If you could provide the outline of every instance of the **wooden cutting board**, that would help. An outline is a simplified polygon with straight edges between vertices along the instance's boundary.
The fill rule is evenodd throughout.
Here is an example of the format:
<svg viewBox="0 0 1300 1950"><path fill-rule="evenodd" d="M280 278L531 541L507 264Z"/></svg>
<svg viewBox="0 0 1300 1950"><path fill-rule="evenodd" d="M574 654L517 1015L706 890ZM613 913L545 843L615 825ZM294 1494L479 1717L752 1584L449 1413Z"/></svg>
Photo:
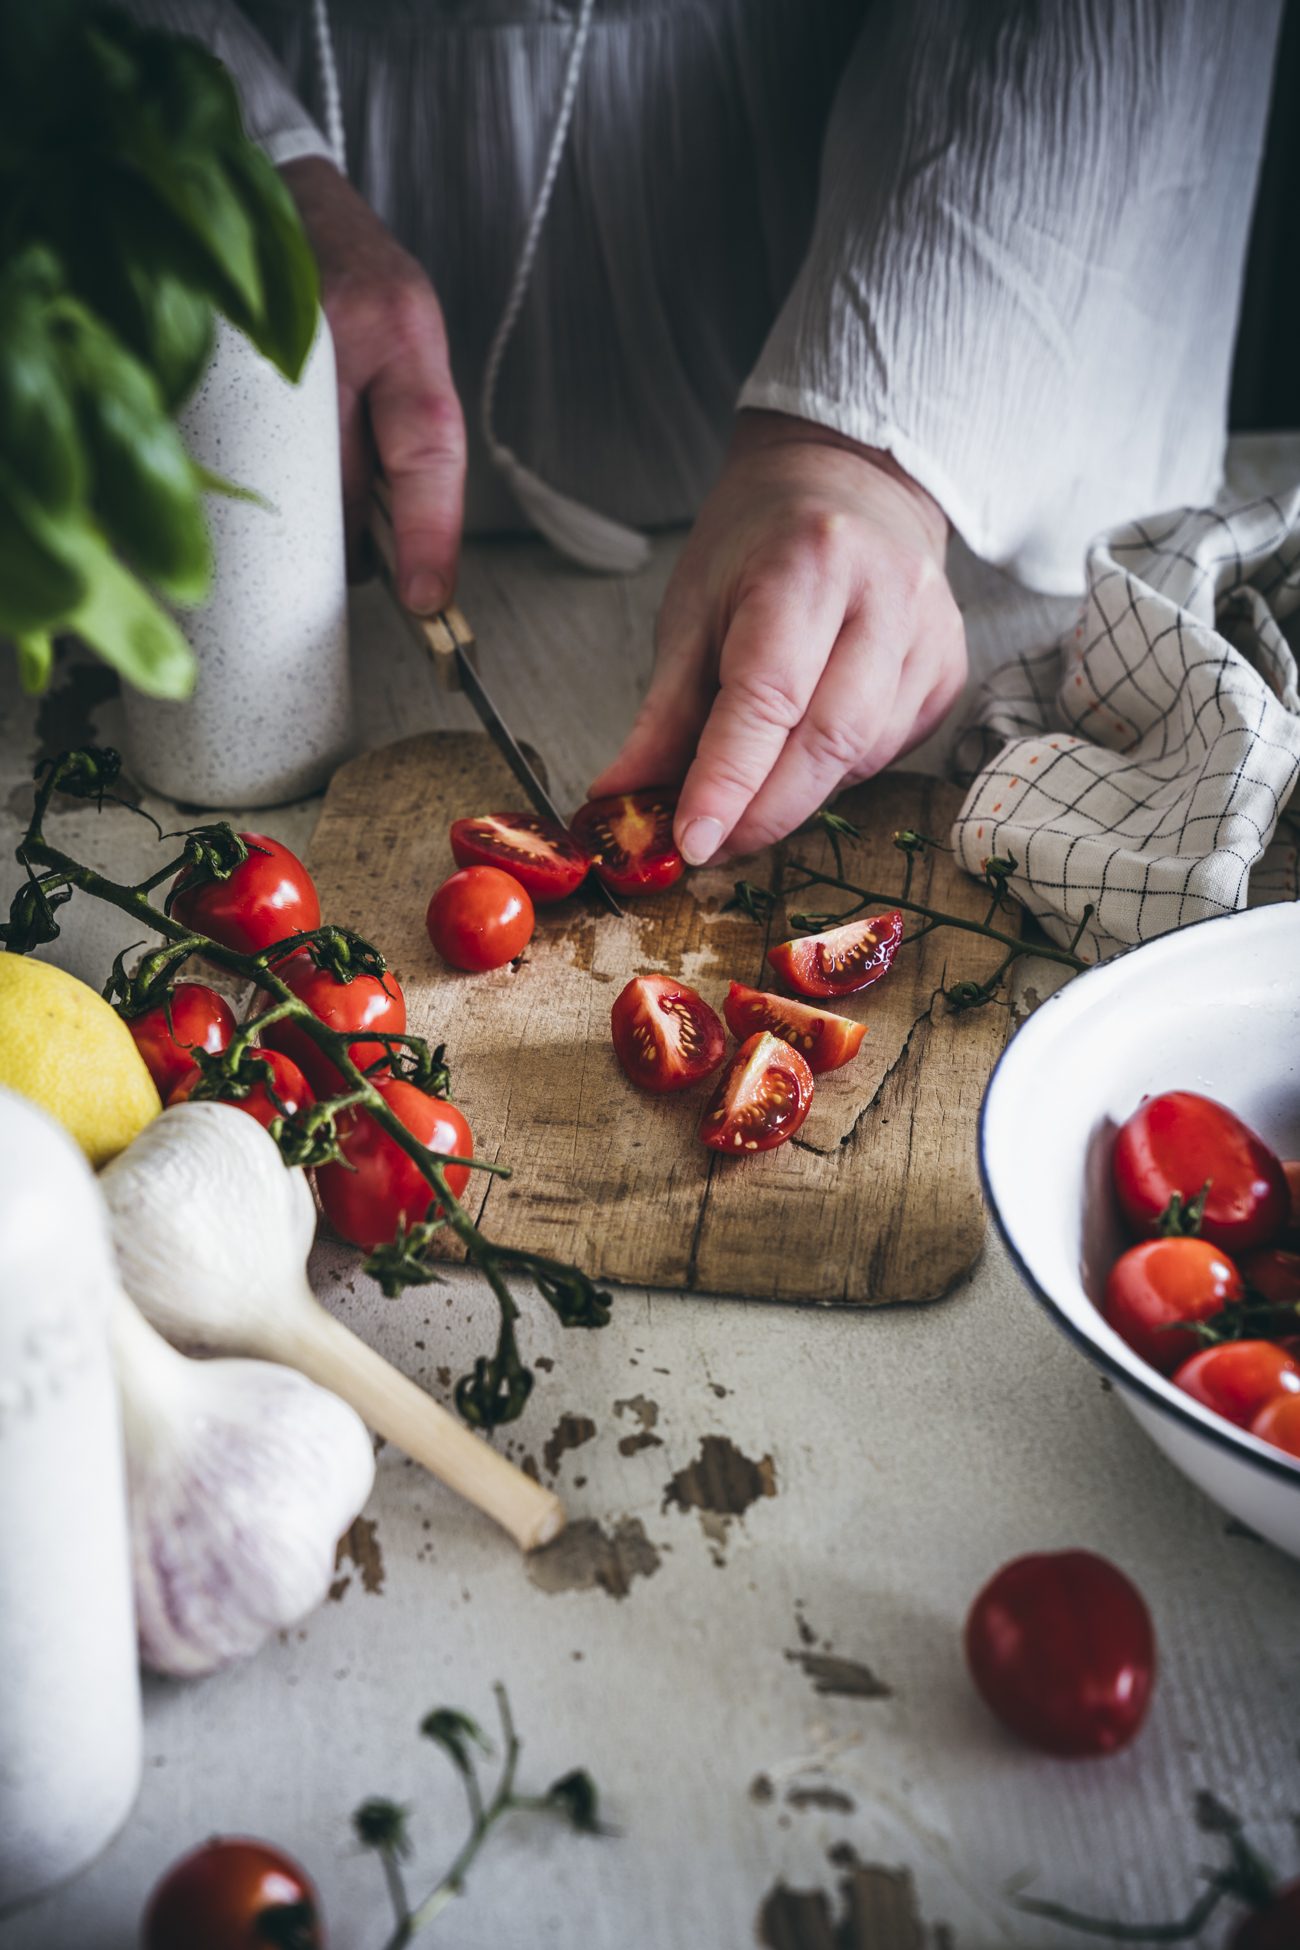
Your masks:
<svg viewBox="0 0 1300 1950"><path fill-rule="evenodd" d="M739 865L694 872L668 892L627 904L620 921L583 895L539 913L538 929L523 965L477 976L449 971L429 947L423 919L430 894L453 867L446 833L453 818L518 806L520 792L486 736L433 732L366 753L343 767L330 784L308 856L327 918L355 929L380 946L406 991L411 1030L447 1045L454 1098L470 1120L480 1155L512 1165L512 1179L472 1178L484 1229L500 1240L577 1262L600 1279L685 1291L806 1302L873 1303L937 1299L965 1277L980 1253L984 1223L976 1160L976 1120L983 1087L1008 1033L1008 1011L999 1004L956 1016L934 998L942 984L988 975L999 957L991 943L946 929L901 952L887 978L841 1007L870 1027L857 1061L819 1081L801 1136L770 1154L730 1160L703 1148L694 1136L708 1088L652 1099L628 1085L611 1050L609 1009L625 982L641 970L680 975L720 1012L730 979L765 987L764 948L791 933L780 903L768 927L723 908L738 877L778 887L788 857L834 871L824 836L794 838ZM837 808L861 826L868 843L849 847L849 877L864 886L901 890L904 863L891 838L902 827L946 839L960 794L939 780L894 773L848 793ZM964 917L982 916L988 896L940 852L917 865L913 897ZM794 908L835 909L840 897L825 889L790 898Z"/></svg>

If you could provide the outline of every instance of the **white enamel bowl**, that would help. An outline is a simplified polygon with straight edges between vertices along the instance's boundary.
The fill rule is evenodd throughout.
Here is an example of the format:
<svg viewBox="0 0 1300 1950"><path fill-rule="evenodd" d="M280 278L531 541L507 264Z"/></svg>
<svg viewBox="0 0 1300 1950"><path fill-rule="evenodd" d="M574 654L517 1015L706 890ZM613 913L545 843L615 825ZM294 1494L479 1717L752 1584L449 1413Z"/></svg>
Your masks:
<svg viewBox="0 0 1300 1950"><path fill-rule="evenodd" d="M1300 908L1283 903L1200 923L1131 949L1075 978L1037 1010L1012 1038L986 1090L980 1128L981 1171L991 1211L1024 1281L1058 1326L1117 1386L1134 1417L1176 1466L1224 1509L1292 1555L1300 1557L1300 1463L1203 1408L1140 1360L1108 1326L1097 1309L1108 1268L1124 1243L1108 1174L1113 1133L1145 1094L1185 1087L1228 1104L1285 1157L1300 1157Z"/></svg>

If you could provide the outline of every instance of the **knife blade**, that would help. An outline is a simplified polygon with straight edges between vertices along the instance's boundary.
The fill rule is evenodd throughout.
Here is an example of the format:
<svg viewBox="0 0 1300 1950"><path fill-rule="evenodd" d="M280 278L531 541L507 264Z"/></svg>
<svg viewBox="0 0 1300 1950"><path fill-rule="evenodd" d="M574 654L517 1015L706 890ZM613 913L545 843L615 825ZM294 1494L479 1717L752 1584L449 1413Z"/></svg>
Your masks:
<svg viewBox="0 0 1300 1950"><path fill-rule="evenodd" d="M566 829L568 824L495 705L477 667L475 638L463 614L455 604L429 617L416 615L403 604L398 593L395 546L388 483L379 477L374 486L369 523L385 587L413 635L430 656L439 688L463 692L536 813ZM585 882L610 913L621 918L623 911L606 883L593 871Z"/></svg>

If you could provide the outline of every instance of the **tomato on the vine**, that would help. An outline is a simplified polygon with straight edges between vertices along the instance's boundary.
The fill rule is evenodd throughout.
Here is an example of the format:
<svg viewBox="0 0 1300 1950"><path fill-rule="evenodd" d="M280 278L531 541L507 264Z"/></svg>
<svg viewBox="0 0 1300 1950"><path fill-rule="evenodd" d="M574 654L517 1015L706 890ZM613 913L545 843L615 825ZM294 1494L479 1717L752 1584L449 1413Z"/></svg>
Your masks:
<svg viewBox="0 0 1300 1950"><path fill-rule="evenodd" d="M579 849L589 857L598 875L616 894L633 895L664 889L678 880L684 872L684 862L674 843L673 829L676 795L659 789L648 789L587 802L575 815L571 825L572 836Z"/></svg>
<svg viewBox="0 0 1300 1950"><path fill-rule="evenodd" d="M1251 1432L1291 1455L1300 1458L1300 1392L1281 1391L1263 1406L1250 1425Z"/></svg>
<svg viewBox="0 0 1300 1950"><path fill-rule="evenodd" d="M649 1093L664 1093L687 1088L718 1068L726 1052L725 1032L716 1014L699 995L679 981L658 974L632 977L616 999L611 1010L612 1036L617 1057L630 1082Z"/></svg>
<svg viewBox="0 0 1300 1950"><path fill-rule="evenodd" d="M276 964L275 972L322 1023L341 1033L364 1032L396 1034L406 1030L407 1017L404 993L391 971L381 976L363 972L342 978L320 964L309 947ZM350 1087L330 1058L317 1046L306 1029L291 1018L281 1018L260 1031L261 1043L292 1058L320 1098L344 1093ZM390 1053L385 1043L363 1039L348 1044L350 1059L364 1071L385 1060ZM264 995L259 999L264 1006L274 1006L274 999Z"/></svg>
<svg viewBox="0 0 1300 1950"><path fill-rule="evenodd" d="M890 967L902 938L903 918L899 910L871 918L852 921L821 934L790 940L768 949L766 959L782 979L796 994L817 998L830 998L859 992L882 977Z"/></svg>
<svg viewBox="0 0 1300 1950"><path fill-rule="evenodd" d="M500 867L512 875L538 905L554 903L573 893L586 877L592 863L562 825L533 813L502 813L459 819L450 828L450 846L458 867L485 865Z"/></svg>
<svg viewBox="0 0 1300 1950"><path fill-rule="evenodd" d="M1287 1350L1268 1340L1238 1340L1204 1348L1181 1365L1173 1375L1174 1383L1202 1404L1241 1427L1249 1427L1262 1409L1279 1395L1300 1393L1300 1364Z"/></svg>
<svg viewBox="0 0 1300 1950"><path fill-rule="evenodd" d="M1245 1290L1239 1272L1225 1253L1201 1238L1170 1237L1145 1241L1127 1250L1114 1264L1107 1278L1102 1308L1105 1319L1140 1357L1162 1372L1169 1374L1203 1345L1196 1333L1178 1323L1208 1319L1243 1299Z"/></svg>
<svg viewBox="0 0 1300 1950"><path fill-rule="evenodd" d="M236 1018L228 1003L216 991L201 983L177 982L165 999L137 1015L127 1018L127 1025L163 1101L195 1065L194 1050L216 1055L227 1047L236 1027Z"/></svg>
<svg viewBox="0 0 1300 1950"><path fill-rule="evenodd" d="M1281 1233L1289 1217L1290 1197L1285 1173L1278 1157L1234 1112L1213 1100L1189 1091L1173 1091L1145 1099L1117 1132L1113 1156L1113 1178L1120 1205L1130 1224L1140 1233L1154 1233L1174 1197L1186 1208L1207 1188L1200 1237L1233 1253L1268 1244Z"/></svg>
<svg viewBox="0 0 1300 1950"><path fill-rule="evenodd" d="M152 1891L142 1923L142 1950L266 1950L273 1945L283 1950L323 1950L325 1939L317 1892L303 1869L288 1855L254 1839L214 1837L176 1862Z"/></svg>
<svg viewBox="0 0 1300 1950"><path fill-rule="evenodd" d="M866 1026L824 1009L732 982L724 1007L727 1025L739 1041L760 1030L768 1030L801 1052L814 1075L839 1069L854 1059L867 1033Z"/></svg>
<svg viewBox="0 0 1300 1950"><path fill-rule="evenodd" d="M233 1084L211 1092L205 1088L200 1092L203 1076L197 1067L190 1070L168 1098L168 1108L189 1100L198 1092L202 1097L232 1104L268 1128L280 1117L293 1117L316 1102L315 1094L296 1063L280 1051L258 1048L249 1051L244 1060L245 1073L256 1071L256 1079L246 1090Z"/></svg>
<svg viewBox="0 0 1300 1950"><path fill-rule="evenodd" d="M433 947L450 965L465 972L481 972L502 967L520 955L532 937L535 921L533 904L525 888L510 874L494 866L481 865L463 868L448 878L435 892L427 909L426 926Z"/></svg>
<svg viewBox="0 0 1300 1950"><path fill-rule="evenodd" d="M316 1184L327 1219L344 1239L368 1252L391 1242L400 1230L425 1221L437 1195L414 1161L366 1110L357 1107L341 1112L337 1124L341 1160L316 1169ZM473 1138L463 1114L452 1104L427 1094L400 1078L379 1079L375 1086L409 1132L427 1149L466 1158L473 1157ZM469 1165L449 1165L444 1170L449 1191L458 1199L470 1177Z"/></svg>
<svg viewBox="0 0 1300 1950"><path fill-rule="evenodd" d="M239 834L249 849L247 857L224 879L199 879L193 869L183 869L174 886L171 911L178 922L233 950L253 955L293 934L318 928L321 917L318 895L306 867L287 847L267 836L248 832Z"/></svg>
<svg viewBox="0 0 1300 1950"><path fill-rule="evenodd" d="M976 1597L965 1625L967 1663L978 1690L997 1718L1027 1744L1063 1758L1110 1754L1126 1745L1138 1731L1149 1704L1155 1673L1155 1636L1146 1604L1132 1582L1110 1562L1085 1550L1023 1556L1002 1567Z"/></svg>
<svg viewBox="0 0 1300 1950"><path fill-rule="evenodd" d="M802 1054L769 1031L753 1033L733 1054L704 1112L698 1134L705 1146L734 1156L773 1149L795 1135L804 1122L813 1099L813 1076Z"/></svg>

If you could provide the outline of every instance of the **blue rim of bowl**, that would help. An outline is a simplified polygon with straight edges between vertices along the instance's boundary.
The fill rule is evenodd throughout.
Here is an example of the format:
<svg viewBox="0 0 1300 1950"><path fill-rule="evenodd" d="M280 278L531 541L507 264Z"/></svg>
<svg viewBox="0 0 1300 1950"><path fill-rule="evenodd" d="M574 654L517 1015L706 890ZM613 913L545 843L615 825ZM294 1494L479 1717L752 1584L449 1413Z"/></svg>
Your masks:
<svg viewBox="0 0 1300 1950"><path fill-rule="evenodd" d="M986 1124L989 1098L998 1075L1020 1035L1065 996L1076 992L1078 984L1113 967L1122 959L1198 929L1240 920L1245 912L1266 913L1267 907L1211 916L1145 942L1134 943L1075 975L1034 1010L1010 1037L991 1074L981 1099L978 1127L978 1164L983 1195L998 1231L1021 1280L1060 1331L1093 1364L1161 1414L1232 1455L1293 1488L1300 1488L1300 1461L1248 1446L1255 1438L1220 1418L1205 1422L1176 1400L1170 1400L1142 1375L1131 1370L1081 1329L1036 1278L1010 1235L991 1184L987 1161Z"/></svg>

